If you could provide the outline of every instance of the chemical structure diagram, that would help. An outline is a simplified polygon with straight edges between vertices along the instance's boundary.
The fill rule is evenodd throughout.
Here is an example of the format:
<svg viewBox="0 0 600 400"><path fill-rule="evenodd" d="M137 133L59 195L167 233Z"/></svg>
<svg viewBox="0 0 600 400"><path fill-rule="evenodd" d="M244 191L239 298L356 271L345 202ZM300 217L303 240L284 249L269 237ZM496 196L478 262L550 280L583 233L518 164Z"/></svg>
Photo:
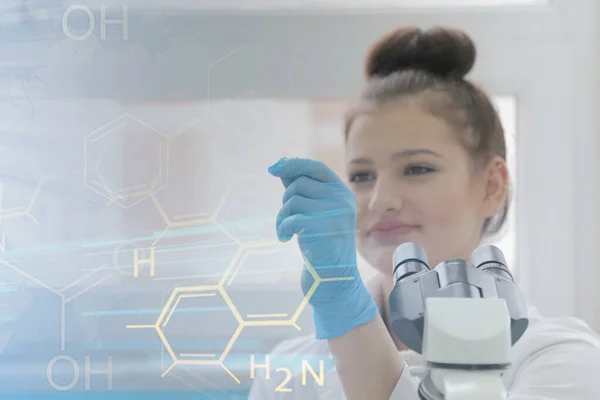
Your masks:
<svg viewBox="0 0 600 400"><path fill-rule="evenodd" d="M154 322L147 324L127 325L126 329L154 329L172 362L162 373L163 378L178 365L194 365L215 366L224 369L237 384L242 382L227 366L225 360L245 327L263 327L290 326L300 331L298 320L308 304L310 299L321 283L326 281L345 280L349 278L322 278L303 255L296 243L292 243L299 260L304 260L304 266L313 278L313 283L295 309L288 312L256 313L242 312L232 299L231 289L252 256L273 253L290 243L283 244L278 241L258 241L241 239L222 221L221 214L223 208L233 195L233 189L248 176L239 177L222 196L215 209L210 213L195 214L184 218L173 217L166 211L157 194L168 181L169 171L167 162L156 160L161 167L154 179L154 183L134 190L130 188L118 191L108 186L106 180L98 179L90 175L90 171L97 170L100 165L87 165L86 183L93 182L91 189L125 208L132 207L146 199L150 200L165 224L165 228L152 242L143 255L139 247L133 252L132 273L133 278L140 277L142 268L147 268L150 277L156 276L157 268L161 268L156 256L163 240L168 237L170 232L185 228L202 228L223 233L237 249L228 263L224 266L216 284L181 286L175 287ZM182 303L192 301L197 305L209 300L218 301L226 307L235 325L225 346L220 352L203 353L179 351L170 341L168 331L169 326ZM119 125L114 123L105 124L104 130L98 130L87 137L86 152L93 152L95 142L109 134L116 134L114 127ZM158 149L170 148L169 135L163 135L150 127L150 134L156 138ZM121 121L127 119L141 126L146 126L128 113L117 119ZM156 153L159 158L166 157L162 150ZM91 162L92 158L86 155L86 161Z"/></svg>
<svg viewBox="0 0 600 400"><path fill-rule="evenodd" d="M85 137L84 152L84 166L85 186L102 196L124 208L130 208L144 200L153 193L165 188L168 184L168 144L167 137L162 133L129 114L125 113ZM118 131L128 124L143 129L144 133L152 136L156 145L157 159L159 163L157 174L150 182L145 182L141 184L122 188L116 188L112 187L110 180L106 177L104 171L106 167L105 152L96 153L97 149L102 147L103 139L118 135Z"/></svg>
<svg viewBox="0 0 600 400"><path fill-rule="evenodd" d="M296 243L291 243L300 260L304 259L304 266L313 279L312 285L295 308L286 312L257 313L250 310L243 312L241 304L235 304L232 289L248 266L250 259L258 255L269 255L290 244L282 244L277 241L247 240L241 237L223 220L222 210L233 195L233 188L246 177L240 177L223 193L216 207L209 212L191 215L184 218L174 216L169 213L158 194L170 185L169 161L172 132L165 133L129 113L124 113L84 137L84 187L124 210L131 210L148 199L164 223L164 228L152 241L146 254L136 247L133 253L131 276L138 279L142 274L142 268L148 268L150 277L154 277L161 264L155 253L172 232L186 228L204 228L218 232L228 238L235 249L229 262L218 265L220 272L216 284L178 285L173 288L161 311L148 324L126 325L127 330L146 329L155 331L172 362L162 373L162 377L167 376L177 365L206 365L224 369L238 385L241 380L226 366L226 358L246 327L266 327L289 326L301 331L298 321L318 287L324 282L347 279L322 279L300 251ZM221 302L227 309L235 326L221 351L208 353L179 351L169 338L169 327L183 303L192 301L199 304L207 300ZM111 278L114 274L107 275L107 267L102 266L59 289L55 288L2 257L6 244L2 222L11 218L28 218L37 223L33 208L45 183L53 179L39 173L32 195L22 206L10 209L2 208L3 187L0 183L0 267L13 272L59 297L61 301L61 352L66 348L65 305ZM133 184L123 184L114 179L113 161L110 157L117 151L112 145L122 139L120 135L126 125L145 135L150 153L157 165L149 179ZM227 117L211 115L210 106L208 112L197 120L209 118L232 129L238 130L223 120ZM250 44L228 55L234 57L240 52L257 50ZM209 69L209 73L218 64L216 61Z"/></svg>
<svg viewBox="0 0 600 400"><path fill-rule="evenodd" d="M244 266L246 257L250 254L257 251L263 251L281 246L281 244L272 242L256 243L243 243L235 238L231 238L238 243L238 250L216 285L187 286L175 288L160 314L153 324L143 325L127 325L128 329L152 329L156 331L172 360L172 364L162 373L163 378L177 365L213 365L222 367L236 382L241 383L238 377L226 366L224 361L235 342L240 335L244 327L257 326L267 327L274 326L292 326L300 331L297 321L318 286L325 281L343 280L347 278L336 278L322 279L308 261L304 259L305 265L314 280L312 285L298 306L291 314L274 313L270 314L252 314L242 315L232 300L227 288L235 281L236 276ZM219 296L229 309L238 324L221 354L177 354L169 342L169 338L165 333L165 328L171 319L182 299L215 297ZM205 224L214 224L224 232L228 231L219 223L217 213L216 218L212 218Z"/></svg>
<svg viewBox="0 0 600 400"><path fill-rule="evenodd" d="M36 224L40 223L34 214L33 209L45 184L60 176L44 176L34 161L26 158L24 162L29 162L29 168L35 177L33 189L28 198L22 201L22 205L15 206L10 208L4 207L5 191L5 184L0 181L0 268L5 278L9 275L18 276L33 285L42 288L60 298L60 351L66 351L66 305L98 286L114 277L114 274L105 269L106 265L101 266L86 274L59 288L54 287L22 268L14 261L9 261L6 237L3 225L8 220L20 218L28 218ZM1 288L8 291L18 290L19 285L4 280L0 284Z"/></svg>

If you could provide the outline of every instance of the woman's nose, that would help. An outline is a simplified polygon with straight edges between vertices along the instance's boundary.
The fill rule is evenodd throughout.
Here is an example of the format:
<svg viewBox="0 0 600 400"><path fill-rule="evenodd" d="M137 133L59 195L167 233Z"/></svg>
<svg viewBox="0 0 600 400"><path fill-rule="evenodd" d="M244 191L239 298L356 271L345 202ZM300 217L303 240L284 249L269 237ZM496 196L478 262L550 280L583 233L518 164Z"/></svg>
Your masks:
<svg viewBox="0 0 600 400"><path fill-rule="evenodd" d="M400 210L402 206L402 200L401 191L396 182L393 181L390 177L382 176L380 174L374 186L370 197L369 206L369 211L381 213Z"/></svg>

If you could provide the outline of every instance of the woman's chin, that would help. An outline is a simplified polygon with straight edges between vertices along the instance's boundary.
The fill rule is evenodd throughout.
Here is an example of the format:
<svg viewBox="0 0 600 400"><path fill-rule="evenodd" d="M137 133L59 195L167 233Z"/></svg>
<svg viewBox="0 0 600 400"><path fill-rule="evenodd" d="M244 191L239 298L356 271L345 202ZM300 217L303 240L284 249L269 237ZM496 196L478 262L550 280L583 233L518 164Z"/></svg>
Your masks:
<svg viewBox="0 0 600 400"><path fill-rule="evenodd" d="M374 269L386 275L393 276L393 254L397 246L395 245L389 245L385 246L368 244L361 246L359 244L359 252L361 257Z"/></svg>

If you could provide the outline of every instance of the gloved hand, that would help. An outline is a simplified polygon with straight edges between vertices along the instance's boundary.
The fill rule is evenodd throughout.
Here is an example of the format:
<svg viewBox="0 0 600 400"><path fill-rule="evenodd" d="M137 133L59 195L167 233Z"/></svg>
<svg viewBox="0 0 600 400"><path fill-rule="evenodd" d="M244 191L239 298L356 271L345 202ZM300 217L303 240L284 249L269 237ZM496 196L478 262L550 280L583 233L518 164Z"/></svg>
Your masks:
<svg viewBox="0 0 600 400"><path fill-rule="evenodd" d="M280 178L286 190L283 196L283 205L277 217L277 233L280 241L289 241L296 233L300 249L305 259L305 265L302 276L302 288L305 295L309 294L314 285L314 271L320 277L321 281L308 300L313 308L317 339L326 339L344 335L355 327L372 321L378 313L377 305L363 283L357 267L356 244L356 203L354 194L334 172L322 163L314 160L294 158L283 158L268 169L273 176Z"/></svg>

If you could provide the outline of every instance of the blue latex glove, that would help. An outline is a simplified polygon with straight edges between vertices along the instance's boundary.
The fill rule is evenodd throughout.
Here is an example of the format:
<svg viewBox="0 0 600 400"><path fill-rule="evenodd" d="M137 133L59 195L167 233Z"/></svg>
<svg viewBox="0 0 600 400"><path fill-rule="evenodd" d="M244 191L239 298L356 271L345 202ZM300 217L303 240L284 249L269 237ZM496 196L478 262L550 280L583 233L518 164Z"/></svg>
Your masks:
<svg viewBox="0 0 600 400"><path fill-rule="evenodd" d="M363 283L357 267L356 244L356 204L355 195L334 172L321 162L309 159L283 158L268 169L273 176L280 178L286 190L283 196L283 205L277 217L277 233L280 241L289 241L296 233L300 249L305 259L305 266L302 277L302 288L305 295L310 293L314 285L314 271L322 280L310 297L309 302L313 308L317 339L326 339L344 335L355 327L371 322L378 313L377 305Z"/></svg>

